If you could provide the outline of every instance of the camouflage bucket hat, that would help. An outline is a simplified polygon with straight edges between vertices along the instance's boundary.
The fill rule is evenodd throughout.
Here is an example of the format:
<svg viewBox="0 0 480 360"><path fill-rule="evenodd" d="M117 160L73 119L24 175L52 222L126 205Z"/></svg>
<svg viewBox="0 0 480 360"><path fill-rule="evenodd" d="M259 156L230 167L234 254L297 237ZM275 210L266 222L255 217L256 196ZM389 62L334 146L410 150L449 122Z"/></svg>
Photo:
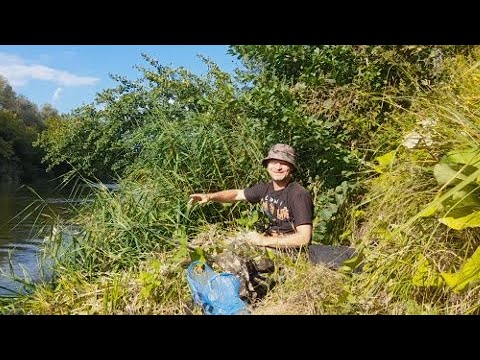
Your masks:
<svg viewBox="0 0 480 360"><path fill-rule="evenodd" d="M296 156L294 148L286 144L274 144L270 149L267 156L262 160L262 165L266 166L267 161L271 159L282 160L287 162L292 165L296 170L296 159L295 161Z"/></svg>

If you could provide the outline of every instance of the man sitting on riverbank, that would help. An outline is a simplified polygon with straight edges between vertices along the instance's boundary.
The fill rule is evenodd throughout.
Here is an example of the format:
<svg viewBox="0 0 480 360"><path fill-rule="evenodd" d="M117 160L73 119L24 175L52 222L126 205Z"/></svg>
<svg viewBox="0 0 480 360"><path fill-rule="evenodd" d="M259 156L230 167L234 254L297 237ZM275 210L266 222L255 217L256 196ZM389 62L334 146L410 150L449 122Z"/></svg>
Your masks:
<svg viewBox="0 0 480 360"><path fill-rule="evenodd" d="M308 246L312 236L313 216L314 208L311 194L302 186L291 178L296 168L296 154L294 148L285 144L277 144L272 146L262 163L271 178L270 182L261 182L245 189L233 189L210 193L197 193L190 195L191 202L202 204L212 201L224 203L239 201L247 201L253 203L260 203L261 208L268 218L269 222L258 232L249 232L241 238L250 245L286 250L291 249L298 249ZM232 271L224 267L236 268L234 272L240 275L250 292L254 292L252 282L252 265L244 264L236 256L230 256L231 260L221 262L225 271ZM267 261L262 266L256 264L255 269L261 272L273 268ZM248 267L247 271L239 271L239 267L244 269ZM245 273L250 273L247 280ZM229 266L229 262L236 265Z"/></svg>

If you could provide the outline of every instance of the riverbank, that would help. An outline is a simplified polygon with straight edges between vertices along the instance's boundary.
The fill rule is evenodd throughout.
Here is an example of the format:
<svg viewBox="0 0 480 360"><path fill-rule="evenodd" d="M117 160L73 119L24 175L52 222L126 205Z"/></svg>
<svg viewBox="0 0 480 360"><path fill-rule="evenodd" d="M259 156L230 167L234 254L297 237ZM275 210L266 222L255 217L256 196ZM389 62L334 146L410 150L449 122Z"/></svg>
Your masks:
<svg viewBox="0 0 480 360"><path fill-rule="evenodd" d="M49 234L55 221L60 218L68 218L76 205L85 195L85 191L72 194L72 189L62 188L55 182L44 180L28 184L20 184L13 182L6 182L0 183L0 296L10 296L18 292L23 293L30 289L29 283L36 283L48 277L48 270L41 250L45 237Z"/></svg>

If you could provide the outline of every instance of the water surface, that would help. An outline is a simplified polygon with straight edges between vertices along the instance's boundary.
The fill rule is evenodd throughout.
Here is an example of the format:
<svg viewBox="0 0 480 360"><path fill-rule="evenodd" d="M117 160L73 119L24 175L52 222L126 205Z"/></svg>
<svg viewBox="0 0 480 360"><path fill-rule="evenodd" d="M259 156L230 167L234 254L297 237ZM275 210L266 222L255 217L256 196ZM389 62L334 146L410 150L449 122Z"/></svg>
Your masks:
<svg viewBox="0 0 480 360"><path fill-rule="evenodd" d="M15 293L11 291L26 292L29 288L13 280L12 273L16 276L25 277L30 281L39 282L43 277L48 278L48 271L42 273L40 264L43 258L41 250L46 235L50 232L55 217L68 218L82 198L82 191L74 191L65 188L61 189L52 182L39 182L28 186L22 185L0 183L0 296L11 295Z"/></svg>

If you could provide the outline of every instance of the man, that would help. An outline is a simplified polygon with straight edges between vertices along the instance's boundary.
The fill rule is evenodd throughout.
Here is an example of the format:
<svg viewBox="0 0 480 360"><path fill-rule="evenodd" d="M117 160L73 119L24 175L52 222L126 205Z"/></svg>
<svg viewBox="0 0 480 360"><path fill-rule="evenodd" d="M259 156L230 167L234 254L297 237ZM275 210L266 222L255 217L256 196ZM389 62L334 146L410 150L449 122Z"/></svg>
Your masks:
<svg viewBox="0 0 480 360"><path fill-rule="evenodd" d="M265 247L280 249L286 249L306 247L310 243L312 235L313 203L310 193L298 183L292 180L292 174L296 169L296 156L294 148L285 144L277 144L272 146L267 155L262 162L271 178L270 182L257 184L245 189L235 189L225 190L213 193L198 193L190 195L191 202L202 204L212 201L225 203L245 200L253 203L260 202L262 210L269 218L268 226L262 233L252 232L247 234L246 239L250 244Z"/></svg>

